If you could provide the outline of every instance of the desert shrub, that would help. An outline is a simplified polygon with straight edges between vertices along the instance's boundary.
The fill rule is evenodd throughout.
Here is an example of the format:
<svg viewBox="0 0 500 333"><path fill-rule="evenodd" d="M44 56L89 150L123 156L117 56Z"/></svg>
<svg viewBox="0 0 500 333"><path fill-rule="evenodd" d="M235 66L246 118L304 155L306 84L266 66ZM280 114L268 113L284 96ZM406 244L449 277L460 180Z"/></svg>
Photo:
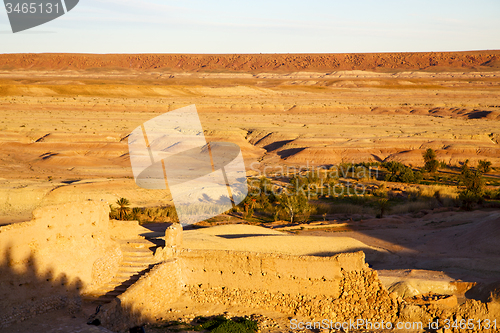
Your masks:
<svg viewBox="0 0 500 333"><path fill-rule="evenodd" d="M243 212L243 216L247 218L251 218L255 212L256 213L266 215L270 217L276 215L276 210L275 208L277 200L277 191L274 190L271 180L265 177L260 177L262 178L249 180L249 192L247 196L239 203L233 211L238 211Z"/></svg>
<svg viewBox="0 0 500 333"><path fill-rule="evenodd" d="M385 178L386 181L407 183L414 183L418 184L422 181L423 177L422 173L419 171L414 171L409 167L399 162L393 161L383 163L383 166L388 170L389 174L386 175Z"/></svg>
<svg viewBox="0 0 500 333"><path fill-rule="evenodd" d="M382 183L377 189L373 190L372 194L377 197L387 197L387 188L385 183Z"/></svg>
<svg viewBox="0 0 500 333"><path fill-rule="evenodd" d="M458 197L459 192L456 187L448 186L437 185L431 186L421 186L417 187L421 197L425 197L430 198L435 197L438 191L441 198L457 199Z"/></svg>
<svg viewBox="0 0 500 333"><path fill-rule="evenodd" d="M295 220L302 221L307 221L309 217L311 212L311 208L306 195L301 191L297 192L286 192L280 195L278 199L279 201L279 206L287 214L292 224Z"/></svg>
<svg viewBox="0 0 500 333"><path fill-rule="evenodd" d="M353 178L357 180L364 180L366 181L370 179L370 172L369 167L361 166L357 166L354 170L354 176Z"/></svg>
<svg viewBox="0 0 500 333"><path fill-rule="evenodd" d="M478 163L478 168L477 166L478 171L484 174L485 173L489 173L487 172L491 171L491 167L492 163L490 161L484 160L479 160Z"/></svg>
<svg viewBox="0 0 500 333"><path fill-rule="evenodd" d="M208 319L198 317L197 320L202 321L207 320L203 323L194 327L195 332L196 331L206 330L212 333L252 333L258 331L258 326L256 322L250 320L245 318L241 318L227 319L223 315Z"/></svg>
<svg viewBox="0 0 500 333"><path fill-rule="evenodd" d="M151 324L147 326L153 328L155 332L188 332L197 331L221 333L253 333L258 331L258 326L256 322L249 319L240 317L238 318L227 319L222 315L217 316L207 317L197 316L192 323L188 323L177 321L168 321L161 323Z"/></svg>
<svg viewBox="0 0 500 333"><path fill-rule="evenodd" d="M290 181L290 186L287 186L289 190L294 192L303 191L308 194L308 198L317 197L319 187L320 188L329 182L329 179L333 179L328 174L322 173L318 171L308 172L304 175L300 175L298 174L292 177Z"/></svg>
<svg viewBox="0 0 500 333"><path fill-rule="evenodd" d="M382 198L377 201L377 208L379 209L380 213L375 217L380 218L381 218L384 216L385 212L389 210L390 206L390 204L389 200L385 198Z"/></svg>
<svg viewBox="0 0 500 333"><path fill-rule="evenodd" d="M410 187L405 190L407 197L409 201L415 201L419 199L422 195L422 192L420 187Z"/></svg>
<svg viewBox="0 0 500 333"><path fill-rule="evenodd" d="M438 168L440 163L438 162L436 158L436 154L434 150L430 148L428 148L423 154L424 164L424 168L423 168L425 171L433 173L437 171Z"/></svg>
<svg viewBox="0 0 500 333"><path fill-rule="evenodd" d="M415 201L425 199L429 202L433 202L433 207L437 207L437 205L448 207L452 207L458 205L459 190L455 187L439 185L435 185L433 186L419 186L418 189L419 196L410 201Z"/></svg>
<svg viewBox="0 0 500 333"><path fill-rule="evenodd" d="M375 169L371 167L377 167L381 164L378 162L365 162L356 164L350 163L343 163L338 166L337 171L339 177L344 177L344 178L348 177L353 178L359 180L367 180L373 177L374 171L370 171L370 168Z"/></svg>
<svg viewBox="0 0 500 333"><path fill-rule="evenodd" d="M482 177L482 173L478 170L474 171L468 167L468 161L466 161L462 167L461 176L461 183L465 186L464 190L460 192L459 197L461 204L462 208L466 210L472 210L475 204L481 202L484 194L484 181Z"/></svg>
<svg viewBox="0 0 500 333"><path fill-rule="evenodd" d="M380 166L380 162L360 162L362 163L357 163L356 166L359 166L367 168L373 167L377 167Z"/></svg>
<svg viewBox="0 0 500 333"><path fill-rule="evenodd" d="M466 190L461 192L459 196L459 200L461 201L461 207L465 210L469 211L473 209L476 203L478 203L481 199L481 197L474 193Z"/></svg>
<svg viewBox="0 0 500 333"><path fill-rule="evenodd" d="M483 195L484 198L487 199L496 200L500 199L500 189L496 190L492 189L485 189Z"/></svg>
<svg viewBox="0 0 500 333"><path fill-rule="evenodd" d="M484 188L484 181L482 177L482 174L479 170L473 171L466 164L462 167L461 180L462 183L465 187L465 191L469 192L474 195L478 196L482 196Z"/></svg>

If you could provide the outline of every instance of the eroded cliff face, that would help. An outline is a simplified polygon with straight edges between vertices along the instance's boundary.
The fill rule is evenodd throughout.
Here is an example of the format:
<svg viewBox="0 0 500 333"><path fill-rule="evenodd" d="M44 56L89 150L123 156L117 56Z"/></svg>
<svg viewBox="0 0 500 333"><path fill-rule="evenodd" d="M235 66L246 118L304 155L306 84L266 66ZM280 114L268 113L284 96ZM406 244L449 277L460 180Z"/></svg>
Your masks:
<svg viewBox="0 0 500 333"><path fill-rule="evenodd" d="M226 75L231 72L272 72L295 71L350 70L394 69L407 70L415 70L427 68L456 68L463 70L480 67L489 68L499 68L499 53L496 49L485 51L451 52L421 52L387 53L327 54L158 54L110 54L106 55L94 54L6 54L0 55L2 67L8 69L76 70L86 69L97 72L104 69L148 71L168 70L173 72L198 71L203 72L224 71Z"/></svg>

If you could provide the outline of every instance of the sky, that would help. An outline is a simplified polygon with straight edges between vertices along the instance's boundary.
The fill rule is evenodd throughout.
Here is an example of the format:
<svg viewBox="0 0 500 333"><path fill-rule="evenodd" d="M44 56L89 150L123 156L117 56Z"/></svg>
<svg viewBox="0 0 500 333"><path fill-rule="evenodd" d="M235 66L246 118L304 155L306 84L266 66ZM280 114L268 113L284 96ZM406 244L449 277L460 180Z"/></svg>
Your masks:
<svg viewBox="0 0 500 333"><path fill-rule="evenodd" d="M396 1L388 0L311 0L307 1L287 0L217 0L80 0L79 4L64 16L40 26L13 35L5 7L0 7L0 53L31 53L54 52L77 53L326 53L383 52L455 51L500 49L500 0L400 0Z"/></svg>

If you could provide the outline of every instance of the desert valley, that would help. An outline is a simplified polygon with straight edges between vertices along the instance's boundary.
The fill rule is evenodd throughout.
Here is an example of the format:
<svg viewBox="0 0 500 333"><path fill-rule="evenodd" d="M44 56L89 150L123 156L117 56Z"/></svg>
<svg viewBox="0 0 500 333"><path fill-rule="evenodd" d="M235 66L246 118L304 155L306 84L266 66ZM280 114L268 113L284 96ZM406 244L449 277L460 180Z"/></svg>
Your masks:
<svg viewBox="0 0 500 333"><path fill-rule="evenodd" d="M359 319L375 322L414 323L400 331L429 332L494 332L500 329L500 50L450 53L184 55L0 54L0 199L1 305L0 326L11 332L127 332L136 325L147 332L214 331L207 323L227 320L236 324L255 323L262 332L294 332L293 323L329 320L334 324ZM207 141L233 142L242 149L250 191L248 199L224 214L178 230L170 190L146 190L136 185L129 160L128 135L143 123L164 113L195 104ZM396 327L364 327L313 327L305 331L394 332ZM295 188L291 200L276 189Z"/></svg>

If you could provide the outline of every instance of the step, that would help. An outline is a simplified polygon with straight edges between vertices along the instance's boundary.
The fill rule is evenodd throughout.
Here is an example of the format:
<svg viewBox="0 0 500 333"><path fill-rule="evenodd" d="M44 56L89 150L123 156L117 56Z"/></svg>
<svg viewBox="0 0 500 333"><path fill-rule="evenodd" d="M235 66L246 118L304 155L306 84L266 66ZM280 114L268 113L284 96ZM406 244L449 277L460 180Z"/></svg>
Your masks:
<svg viewBox="0 0 500 333"><path fill-rule="evenodd" d="M155 264L154 262L141 263L135 262L137 263L125 263L120 266L120 268L122 268L125 270L133 270L140 271L146 269Z"/></svg>
<svg viewBox="0 0 500 333"><path fill-rule="evenodd" d="M138 267L130 266L120 266L117 271L118 274L123 273L138 273L142 271L146 270L153 266L153 264L149 265L144 265L137 268Z"/></svg>
<svg viewBox="0 0 500 333"><path fill-rule="evenodd" d="M103 304L110 302L118 296L122 294L131 286L155 266L159 262L154 257L154 250L160 246L146 240L138 239L134 240L121 241L122 258L120 265L114 275L112 280L103 285L91 294L81 296L85 300Z"/></svg>
<svg viewBox="0 0 500 333"><path fill-rule="evenodd" d="M122 247L127 246L137 248L141 248L159 246L153 242L143 239L137 239L135 240L125 240L120 242L120 244Z"/></svg>
<svg viewBox="0 0 500 333"><path fill-rule="evenodd" d="M122 261L119 267L127 267L134 266L141 267L153 265L157 264L158 262L157 260L153 260L153 258L150 258L146 259L142 259L130 260Z"/></svg>
<svg viewBox="0 0 500 333"><path fill-rule="evenodd" d="M130 254L132 255L124 254L123 254L121 262L130 261L150 260L155 260L154 257L153 253L145 254L139 254L135 253L137 254Z"/></svg>
<svg viewBox="0 0 500 333"><path fill-rule="evenodd" d="M136 251L126 252L122 250L122 256L125 257L153 257L154 253L153 251L148 251L150 250L144 251Z"/></svg>
<svg viewBox="0 0 500 333"><path fill-rule="evenodd" d="M149 249L151 248L139 248L125 247L121 247L122 252L125 253L149 253L153 252Z"/></svg>
<svg viewBox="0 0 500 333"><path fill-rule="evenodd" d="M121 286L125 287L129 287L134 284L138 280L127 280L123 281L113 280L103 286L102 288L106 289L115 288Z"/></svg>
<svg viewBox="0 0 500 333"><path fill-rule="evenodd" d="M122 260L121 265L122 266L141 266L155 264L159 261L152 258L150 258L140 259L139 258L134 260L132 259Z"/></svg>

